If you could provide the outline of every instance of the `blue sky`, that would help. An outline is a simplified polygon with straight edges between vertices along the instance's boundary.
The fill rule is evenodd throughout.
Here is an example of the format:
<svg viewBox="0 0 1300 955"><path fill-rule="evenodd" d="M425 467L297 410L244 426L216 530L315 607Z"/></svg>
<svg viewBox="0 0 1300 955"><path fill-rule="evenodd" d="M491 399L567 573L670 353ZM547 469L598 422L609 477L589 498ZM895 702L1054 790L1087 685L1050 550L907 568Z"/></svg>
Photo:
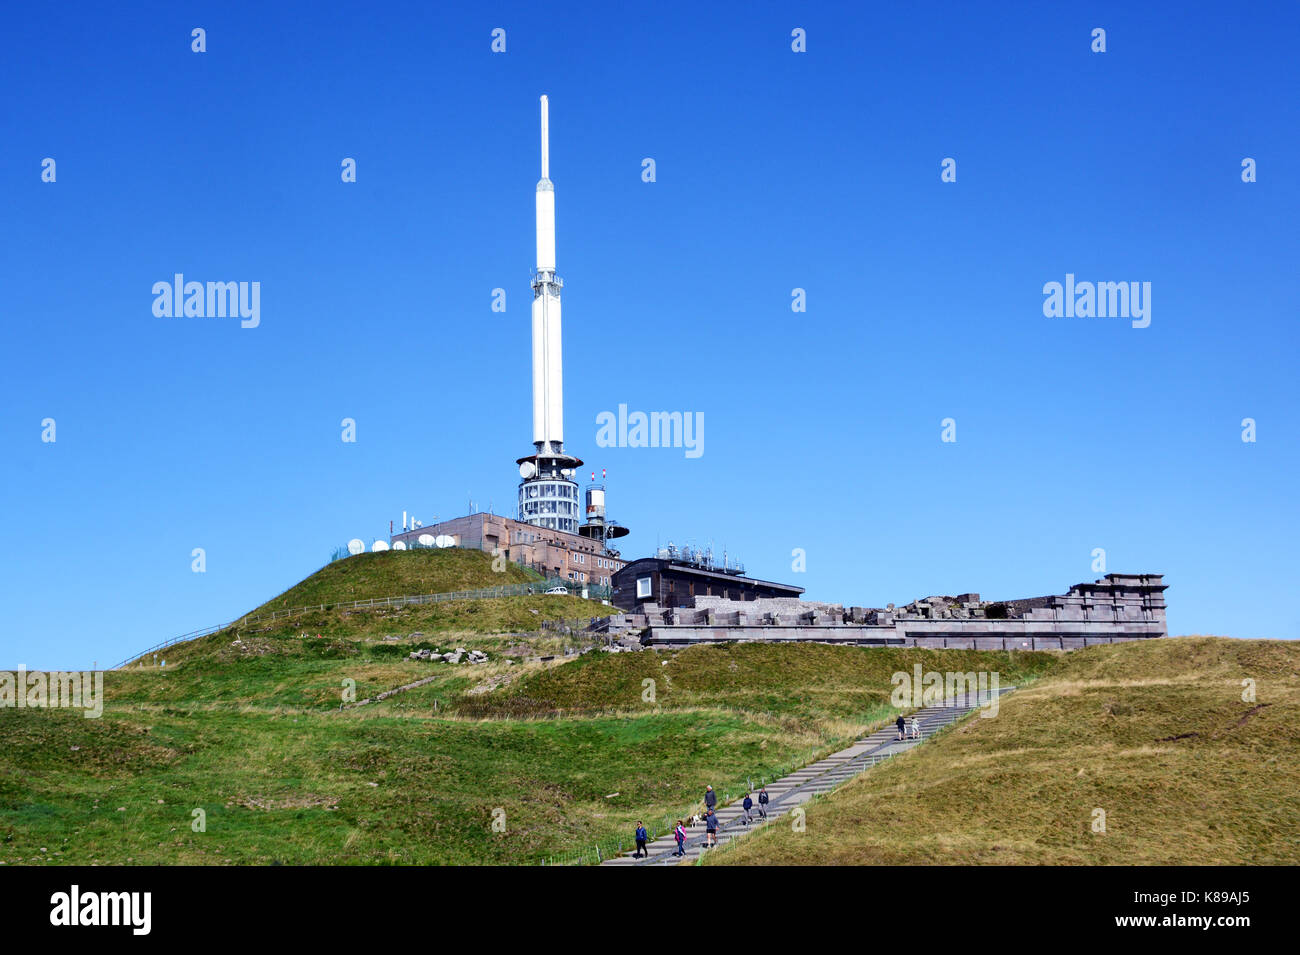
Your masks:
<svg viewBox="0 0 1300 955"><path fill-rule="evenodd" d="M518 456L530 451L528 314L539 94L549 94L560 275L564 278L566 445L593 466L609 468L611 514L632 528L623 553L637 557L670 540L724 547L757 575L804 585L808 597L874 606L966 590L999 599L1053 593L1093 577L1092 549L1105 548L1108 571L1165 573L1171 633L1298 637L1296 304L1297 135L1293 3L1128 10L1128 4L724 5L484 4L462 12L424 4L327 7L215 4L11 9L0 42L0 143L4 548L0 666L87 667L240 614L315 570L349 537L382 537L406 509L429 523L483 505L512 514ZM154 317L152 285L179 272L199 281L260 281L262 321ZM703 413L706 451L595 447L596 415L618 407ZM1151 282L1151 321L1043 317L1043 285L1070 273L1082 280ZM342 158L357 159L357 183L340 181ZM1258 182L1241 182L1242 158L1257 160ZM340 441L342 418L357 420L356 444ZM206 29L207 52L191 52L191 28ZM791 312L791 289L806 289L807 313ZM939 181L944 157L957 160L957 182ZM793 28L807 30L807 53L790 51ZM1094 27L1107 30L1105 54L1089 50ZM191 572L193 548L206 549L207 573ZM505 314L490 310L495 287L508 290ZM506 53L489 51L495 27L506 29ZM41 442L42 419L56 419L57 441ZM791 572L792 549L807 552L807 572ZM41 182L43 158L56 159L56 182ZM657 182L641 181L643 158L656 160ZM1257 441L1241 441L1244 417L1256 419ZM939 440L947 417L957 421L957 442Z"/></svg>

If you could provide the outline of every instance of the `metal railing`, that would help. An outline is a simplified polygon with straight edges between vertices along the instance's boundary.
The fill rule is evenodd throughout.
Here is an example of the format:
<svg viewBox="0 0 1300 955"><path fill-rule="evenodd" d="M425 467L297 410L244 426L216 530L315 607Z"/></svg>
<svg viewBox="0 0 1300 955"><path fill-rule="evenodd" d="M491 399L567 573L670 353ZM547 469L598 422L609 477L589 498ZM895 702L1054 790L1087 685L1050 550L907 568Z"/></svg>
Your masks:
<svg viewBox="0 0 1300 955"><path fill-rule="evenodd" d="M635 845L627 835L614 834L594 840L567 852L546 854L538 864L566 866L598 864L610 858L616 858ZM805 750L757 776L750 775L725 782L719 787L719 805L725 805L733 800L732 789L739 793L746 788L742 783L747 783L750 792L783 778L825 756L825 747L816 747ZM676 819L684 819L703 810L704 804L702 795L695 803L688 807L650 821L646 826L649 836L648 843L652 844L662 835L672 832ZM687 841L700 835L699 830L691 830Z"/></svg>
<svg viewBox="0 0 1300 955"><path fill-rule="evenodd" d="M114 670L119 669L131 662L176 644L216 633L235 625L231 623L201 629L169 639L131 656L110 668Z"/></svg>
<svg viewBox="0 0 1300 955"><path fill-rule="evenodd" d="M125 659L110 669L120 669L129 663L177 644L230 629L264 621L273 622L308 613L342 609L367 609L397 607L470 599L488 599L512 596L540 594L563 586L570 595L580 595L584 585L564 579L553 578L549 580L472 590L416 595L410 595L330 603L323 603L242 616L228 623L198 630L164 641Z"/></svg>

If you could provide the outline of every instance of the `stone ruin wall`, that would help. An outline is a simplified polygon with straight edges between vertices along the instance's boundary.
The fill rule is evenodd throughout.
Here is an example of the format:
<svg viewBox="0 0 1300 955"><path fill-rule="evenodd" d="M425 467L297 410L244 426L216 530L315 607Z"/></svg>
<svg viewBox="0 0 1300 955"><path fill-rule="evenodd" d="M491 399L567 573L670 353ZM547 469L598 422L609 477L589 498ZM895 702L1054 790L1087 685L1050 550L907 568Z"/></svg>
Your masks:
<svg viewBox="0 0 1300 955"><path fill-rule="evenodd" d="M689 608L661 608L653 604L644 605L641 613L625 614L616 619L616 627L648 627L647 638L651 643L683 643L745 640L842 642L866 645L901 645L987 649L1070 649L1094 644L1167 636L1162 576L1113 574L1094 582L1074 585L1067 594L1006 601L983 601L977 593L923 598L901 607L867 608L789 598L761 598L749 601L734 601L719 597L697 597ZM1006 618L987 616L989 606L1006 607Z"/></svg>

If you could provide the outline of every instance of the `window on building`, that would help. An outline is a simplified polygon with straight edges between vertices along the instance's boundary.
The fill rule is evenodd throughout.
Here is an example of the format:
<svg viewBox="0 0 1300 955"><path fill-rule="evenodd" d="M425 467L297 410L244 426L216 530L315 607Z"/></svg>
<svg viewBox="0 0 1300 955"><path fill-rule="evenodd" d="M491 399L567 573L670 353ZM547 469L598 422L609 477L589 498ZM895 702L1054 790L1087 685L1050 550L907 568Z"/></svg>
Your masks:
<svg viewBox="0 0 1300 955"><path fill-rule="evenodd" d="M651 577L637 578L636 585L636 595L638 599L643 598L647 598L651 596Z"/></svg>

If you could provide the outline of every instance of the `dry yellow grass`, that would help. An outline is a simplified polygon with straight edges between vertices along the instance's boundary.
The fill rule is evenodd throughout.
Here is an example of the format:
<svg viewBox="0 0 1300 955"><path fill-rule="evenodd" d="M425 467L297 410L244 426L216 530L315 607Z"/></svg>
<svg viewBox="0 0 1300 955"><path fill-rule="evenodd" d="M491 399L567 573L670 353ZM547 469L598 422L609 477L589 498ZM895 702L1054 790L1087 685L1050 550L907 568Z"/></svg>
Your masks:
<svg viewBox="0 0 1300 955"><path fill-rule="evenodd" d="M1070 655L1061 669L1004 699L995 719L973 718L912 752L871 771L806 808L806 832L796 832L784 819L708 858L709 864L1193 864L1297 864L1300 856L1300 646L1291 643L1194 637L1094 648ZM1254 699L1247 691L1246 680L1254 681Z"/></svg>

